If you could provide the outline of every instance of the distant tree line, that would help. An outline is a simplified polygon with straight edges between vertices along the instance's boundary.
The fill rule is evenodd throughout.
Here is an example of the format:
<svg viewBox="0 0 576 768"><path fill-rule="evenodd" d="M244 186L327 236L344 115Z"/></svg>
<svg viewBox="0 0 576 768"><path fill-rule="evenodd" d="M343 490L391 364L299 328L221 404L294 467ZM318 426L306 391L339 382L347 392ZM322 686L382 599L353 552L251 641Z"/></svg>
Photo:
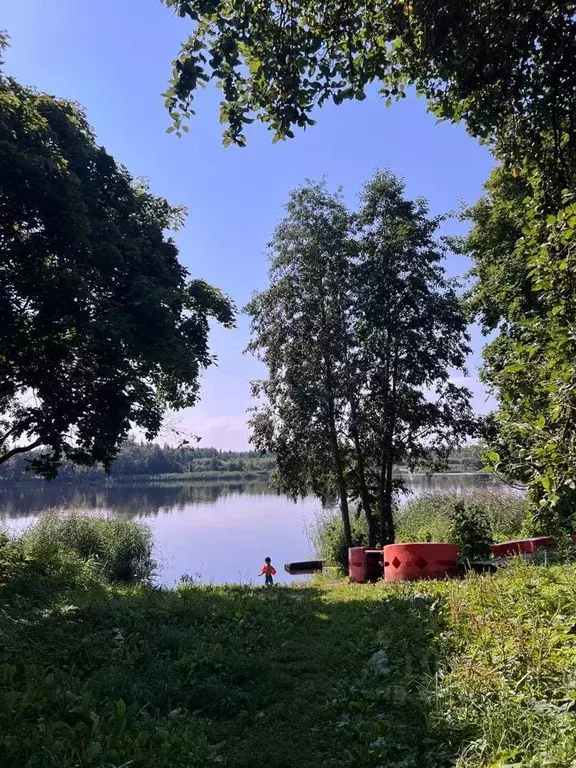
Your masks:
<svg viewBox="0 0 576 768"><path fill-rule="evenodd" d="M103 480L107 477L117 478L146 477L169 474L194 475L200 478L214 476L223 478L230 474L268 476L276 466L276 457L272 455L263 455L257 450L240 451L222 450L212 447L175 447L149 442L141 442L131 439L126 441L107 475L101 465L90 467L75 466L70 460L64 463L58 475L59 482ZM484 464L482 458L485 448L481 443L471 443L454 449L447 460L448 471L473 471L482 469ZM35 479L35 473L28 471L29 461L35 458L34 452L16 456L0 466L0 482L16 482Z"/></svg>
<svg viewBox="0 0 576 768"><path fill-rule="evenodd" d="M151 442L141 442L131 439L124 443L117 457L111 465L109 476L117 478L136 476L149 476L171 474L194 474L199 476L216 473L223 476L227 473L266 475L275 467L275 458L271 456L262 456L259 451L224 451L211 447L174 447ZM11 482L33 479L34 475L27 470L31 461L38 457L33 452L16 456L0 466L0 481ZM101 465L90 467L77 466L70 461L64 461L57 478L64 481L105 479L107 475Z"/></svg>

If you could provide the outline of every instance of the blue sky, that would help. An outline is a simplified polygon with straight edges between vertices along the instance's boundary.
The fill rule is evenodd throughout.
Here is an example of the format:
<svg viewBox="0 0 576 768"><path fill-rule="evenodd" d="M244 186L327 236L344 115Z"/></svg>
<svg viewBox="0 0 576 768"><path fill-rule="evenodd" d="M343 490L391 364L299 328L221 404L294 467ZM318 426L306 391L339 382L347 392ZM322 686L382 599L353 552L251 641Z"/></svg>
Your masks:
<svg viewBox="0 0 576 768"><path fill-rule="evenodd" d="M165 132L170 123L161 97L171 73L171 63L190 27L188 21L176 18L157 0L4 0L0 24L11 35L11 47L7 54L7 71L22 82L83 103L100 142L135 175L147 177L154 192L190 209L186 225L177 235L182 261L192 274L218 285L242 307L254 291L266 287L265 248L291 189L308 178L326 177L331 186L343 185L351 203L375 169L387 167L404 178L408 195L428 197L433 214L455 209L460 201L473 202L479 195L492 166L492 157L459 127L437 123L422 100L412 97L387 109L376 94L362 102L323 108L316 116L318 124L291 141L272 145L266 128L255 124L248 130L248 148L222 147L218 112L219 91L209 89L201 93L189 134L180 139ZM241 317L236 331L214 330L211 345L220 362L203 376L202 403L181 416L181 425L202 437L202 444L241 449L247 445L246 408L250 406L249 380L261 374L260 365L242 353L248 338L247 319ZM474 355L470 359L468 385L475 391L475 408L482 413L490 406L475 374L483 338L473 329ZM469 265L461 258L451 257L447 265L450 274L462 275Z"/></svg>

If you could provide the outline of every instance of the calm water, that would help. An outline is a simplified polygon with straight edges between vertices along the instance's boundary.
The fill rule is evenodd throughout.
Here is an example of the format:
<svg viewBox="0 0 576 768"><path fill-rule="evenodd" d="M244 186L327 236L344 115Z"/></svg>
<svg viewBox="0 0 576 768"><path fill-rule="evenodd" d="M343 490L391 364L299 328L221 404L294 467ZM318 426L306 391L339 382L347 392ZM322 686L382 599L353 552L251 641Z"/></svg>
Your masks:
<svg viewBox="0 0 576 768"><path fill-rule="evenodd" d="M15 533L34 523L44 511L54 507L114 513L145 521L153 531L159 563L158 582L172 586L183 573L205 583L235 582L255 584L264 556L270 556L278 571L278 580L282 582L294 581L283 570L283 563L309 558L314 554L310 538L315 518L322 508L316 499L308 498L295 504L285 497L277 495L264 484L242 483L214 485L183 484L146 484L98 486L39 485L0 489L0 520L5 528ZM501 490L505 488L489 475L451 475L414 476L410 479L411 493L471 491L478 488Z"/></svg>

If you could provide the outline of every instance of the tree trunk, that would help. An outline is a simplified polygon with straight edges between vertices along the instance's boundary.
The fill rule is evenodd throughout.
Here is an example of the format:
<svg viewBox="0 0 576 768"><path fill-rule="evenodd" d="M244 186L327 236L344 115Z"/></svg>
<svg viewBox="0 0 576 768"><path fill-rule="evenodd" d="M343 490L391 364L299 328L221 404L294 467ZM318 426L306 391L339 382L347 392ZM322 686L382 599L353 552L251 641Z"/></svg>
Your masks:
<svg viewBox="0 0 576 768"><path fill-rule="evenodd" d="M346 483L344 475L344 464L338 442L338 436L336 424L336 413L334 397L333 376L332 369L325 353L324 356L324 364L328 396L327 401L329 421L329 431L331 447L339 493L341 514L345 541L348 548L353 545Z"/></svg>
<svg viewBox="0 0 576 768"><path fill-rule="evenodd" d="M330 439L339 493L341 514L345 541L348 548L353 546L351 529L347 490L345 481L343 463L337 437L333 402L329 404L330 418Z"/></svg>
<svg viewBox="0 0 576 768"><path fill-rule="evenodd" d="M379 487L379 510L382 545L393 544L395 540L395 530L393 516L393 474L394 452L394 440L396 421L396 406L398 363L398 351L396 347L392 371L392 386L388 396L387 409L388 427L384 435L381 465L381 471Z"/></svg>
<svg viewBox="0 0 576 768"><path fill-rule="evenodd" d="M351 416L351 433L355 448L357 461L357 471L360 488L360 493L362 504L366 518L368 531L368 547L376 547L378 533L376 523L372 511L372 505L367 485L365 471L364 456L360 441L359 431L357 425L357 413L356 404L354 398L350 398Z"/></svg>
<svg viewBox="0 0 576 768"><path fill-rule="evenodd" d="M382 539L383 546L387 544L393 544L395 540L395 529L393 517L393 451L391 446L386 455L385 480L381 502L381 506L380 513L381 517Z"/></svg>
<svg viewBox="0 0 576 768"><path fill-rule="evenodd" d="M394 527L392 509L392 477L393 455L392 448L386 435L382 456L380 473L379 494L379 513L380 535L382 547L388 544L394 543Z"/></svg>

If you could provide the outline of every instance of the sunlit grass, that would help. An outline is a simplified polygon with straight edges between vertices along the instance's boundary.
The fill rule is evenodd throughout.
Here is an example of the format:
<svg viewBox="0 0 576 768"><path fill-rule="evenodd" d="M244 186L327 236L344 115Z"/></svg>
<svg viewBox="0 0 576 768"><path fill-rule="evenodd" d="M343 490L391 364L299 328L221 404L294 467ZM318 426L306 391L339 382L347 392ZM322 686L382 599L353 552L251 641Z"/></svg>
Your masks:
<svg viewBox="0 0 576 768"><path fill-rule="evenodd" d="M393 585L352 585L329 574L310 583L266 590L241 586L201 587L185 584L172 591L109 582L94 559L84 560L67 547L27 550L18 544L2 544L0 554L0 765L15 768L98 766L255 768L266 763L276 768L437 767L570 766L576 752L576 728L573 711L576 696L576 569L571 565L547 567L516 562L495 577L470 577L464 580Z"/></svg>

